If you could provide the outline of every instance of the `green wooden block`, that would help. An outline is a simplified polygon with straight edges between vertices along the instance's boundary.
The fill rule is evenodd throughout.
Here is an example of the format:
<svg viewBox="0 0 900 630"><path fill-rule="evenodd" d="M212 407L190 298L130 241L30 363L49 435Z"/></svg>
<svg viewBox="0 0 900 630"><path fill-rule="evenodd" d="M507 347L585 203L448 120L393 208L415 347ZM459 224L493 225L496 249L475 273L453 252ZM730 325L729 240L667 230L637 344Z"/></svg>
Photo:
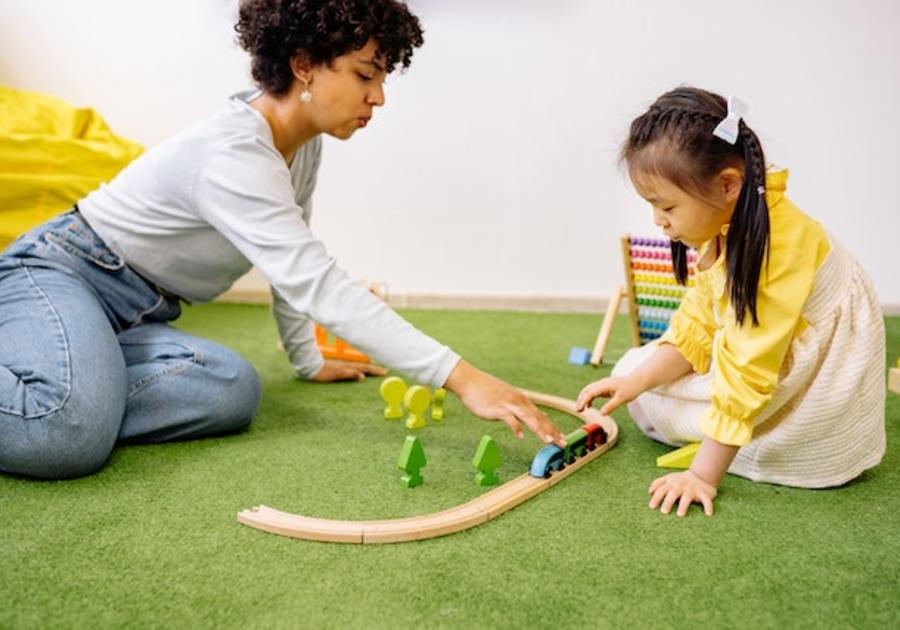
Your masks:
<svg viewBox="0 0 900 630"><path fill-rule="evenodd" d="M495 485L500 482L495 472L502 464L502 460L499 449L495 441L491 436L486 435L482 437L475 455L472 461L472 465L479 470L475 477L476 483L482 486Z"/></svg>
<svg viewBox="0 0 900 630"><path fill-rule="evenodd" d="M422 484L424 480L420 473L420 469L426 466L427 462L424 450L418 438L414 436L406 436L404 443L403 448L397 462L397 467L405 473L401 478L401 482L408 487L412 488Z"/></svg>

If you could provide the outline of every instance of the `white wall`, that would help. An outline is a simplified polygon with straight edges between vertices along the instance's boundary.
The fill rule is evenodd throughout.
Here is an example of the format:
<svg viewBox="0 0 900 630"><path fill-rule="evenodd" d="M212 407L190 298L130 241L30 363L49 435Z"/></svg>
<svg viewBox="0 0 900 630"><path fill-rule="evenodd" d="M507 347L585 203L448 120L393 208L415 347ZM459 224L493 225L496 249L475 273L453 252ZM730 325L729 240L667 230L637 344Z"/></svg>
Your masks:
<svg viewBox="0 0 900 630"><path fill-rule="evenodd" d="M771 159L792 169L790 195L804 210L823 221L871 272L883 303L900 305L900 272L894 250L900 231L900 119L900 3L893 0L759 0L727 3L716 0L618 2L579 0L413 0L426 28L426 46L416 52L410 72L389 79L386 107L350 142L327 141L313 226L342 265L356 276L386 281L392 293L503 296L595 297L608 295L623 275L616 238L621 232L654 233L648 208L630 189L615 160L627 126L658 94L683 82L738 95L752 105L748 121L757 130ZM46 92L98 109L119 133L150 145L217 107L226 95L249 84L248 60L233 42L234 0L0 0L0 83Z"/></svg>

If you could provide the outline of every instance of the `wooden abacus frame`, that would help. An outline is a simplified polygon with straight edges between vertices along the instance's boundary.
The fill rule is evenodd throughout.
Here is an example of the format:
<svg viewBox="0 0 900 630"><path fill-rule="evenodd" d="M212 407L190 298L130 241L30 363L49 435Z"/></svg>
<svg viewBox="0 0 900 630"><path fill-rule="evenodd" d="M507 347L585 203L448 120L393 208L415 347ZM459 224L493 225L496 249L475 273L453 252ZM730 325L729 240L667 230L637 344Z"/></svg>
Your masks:
<svg viewBox="0 0 900 630"><path fill-rule="evenodd" d="M687 288L678 284L672 266L669 240L625 235L620 237L626 285L615 289L604 319L589 363L596 366L602 362L614 320L622 299L627 297L632 346L638 347L660 336L666 330L671 313L677 308ZM688 286L692 285L696 264L696 254L689 254L689 275Z"/></svg>

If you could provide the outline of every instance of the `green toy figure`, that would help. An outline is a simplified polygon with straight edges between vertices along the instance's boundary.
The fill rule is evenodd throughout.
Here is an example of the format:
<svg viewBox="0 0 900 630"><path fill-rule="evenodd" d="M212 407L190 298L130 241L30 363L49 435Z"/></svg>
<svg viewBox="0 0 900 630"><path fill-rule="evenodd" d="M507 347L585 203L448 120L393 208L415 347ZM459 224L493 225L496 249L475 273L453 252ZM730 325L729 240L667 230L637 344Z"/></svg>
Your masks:
<svg viewBox="0 0 900 630"><path fill-rule="evenodd" d="M412 488L422 484L424 480L419 470L427 465L424 450L418 438L410 435L406 437L401 454L398 460L397 465L399 469L403 470L405 474L401 476L401 480L407 487Z"/></svg>
<svg viewBox="0 0 900 630"><path fill-rule="evenodd" d="M475 477L476 484L483 486L495 485L500 482L495 472L502 464L502 460L499 449L495 441L491 436L485 435L481 440L478 449L471 464L479 470Z"/></svg>

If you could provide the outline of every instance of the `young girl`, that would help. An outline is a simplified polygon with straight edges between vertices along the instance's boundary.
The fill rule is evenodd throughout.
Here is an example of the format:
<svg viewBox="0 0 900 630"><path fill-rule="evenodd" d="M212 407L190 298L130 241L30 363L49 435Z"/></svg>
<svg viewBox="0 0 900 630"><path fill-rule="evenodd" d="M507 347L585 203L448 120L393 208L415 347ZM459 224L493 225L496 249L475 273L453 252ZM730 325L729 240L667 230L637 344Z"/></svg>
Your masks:
<svg viewBox="0 0 900 630"><path fill-rule="evenodd" d="M703 441L689 469L659 477L650 486L650 508L667 513L678 503L677 515L683 516L692 502L699 502L710 516L718 485L727 471L758 481L812 488L841 485L879 463L885 451L884 323L870 280L858 263L822 226L799 210L785 195L788 171L766 172L763 150L756 135L721 96L685 86L662 95L643 115L633 121L622 155L636 190L653 206L654 221L672 241L673 266L682 285L687 277L687 247L699 248L695 286L688 290L666 333L655 343L627 352L609 377L587 385L576 401L581 410L599 396L610 398L600 411L608 414L625 402L636 423L650 438L676 446Z"/></svg>

